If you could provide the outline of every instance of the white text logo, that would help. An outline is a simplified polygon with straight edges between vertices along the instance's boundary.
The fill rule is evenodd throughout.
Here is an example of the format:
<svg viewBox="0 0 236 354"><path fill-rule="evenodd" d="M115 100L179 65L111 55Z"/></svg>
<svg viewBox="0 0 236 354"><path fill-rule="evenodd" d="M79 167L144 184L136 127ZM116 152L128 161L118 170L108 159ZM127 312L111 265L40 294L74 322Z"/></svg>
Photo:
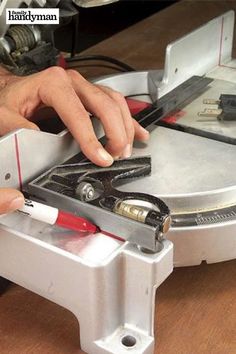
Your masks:
<svg viewBox="0 0 236 354"><path fill-rule="evenodd" d="M59 24L59 9L51 8L29 8L25 9L19 8L9 8L7 9L6 10L6 24Z"/></svg>

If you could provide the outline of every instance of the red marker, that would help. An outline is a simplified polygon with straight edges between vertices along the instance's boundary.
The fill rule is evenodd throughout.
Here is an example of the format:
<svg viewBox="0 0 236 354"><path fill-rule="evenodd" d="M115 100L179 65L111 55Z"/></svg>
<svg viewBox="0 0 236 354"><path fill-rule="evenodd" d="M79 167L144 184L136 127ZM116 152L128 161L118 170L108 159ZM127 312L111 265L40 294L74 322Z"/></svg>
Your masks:
<svg viewBox="0 0 236 354"><path fill-rule="evenodd" d="M43 204L27 199L25 199L25 204L19 211L29 216L34 219L47 223L51 225L56 225L68 229L76 231L83 232L95 233L99 231L98 227L90 222L86 219L60 210L56 208Z"/></svg>

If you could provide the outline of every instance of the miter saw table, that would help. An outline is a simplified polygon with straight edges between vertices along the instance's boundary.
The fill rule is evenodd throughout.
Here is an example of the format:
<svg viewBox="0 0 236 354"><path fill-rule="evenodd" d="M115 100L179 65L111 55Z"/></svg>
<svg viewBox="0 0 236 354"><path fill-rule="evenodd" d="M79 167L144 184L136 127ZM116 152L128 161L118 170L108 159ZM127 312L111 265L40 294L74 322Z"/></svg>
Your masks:
<svg viewBox="0 0 236 354"><path fill-rule="evenodd" d="M171 120L164 122L165 126L152 126L150 142L146 145L136 144L134 151L136 156L151 154L153 167L152 176L123 185L119 188L128 192L139 191L156 195L165 201L171 210L173 221L172 228L155 253L132 242L124 242L99 234L81 238L79 234L51 227L16 213L1 217L0 246L0 275L61 305L73 312L80 322L81 348L88 353L136 353L152 353L154 348L153 321L155 290L172 271L173 266L197 265L204 261L210 263L236 258L235 235L235 177L234 171L236 147L233 143L236 133L233 121L224 125L220 122L198 122L198 112L203 110L203 98L218 98L221 93L236 93L236 61L231 58L234 22L234 12L228 12L188 35L169 45L166 52L166 62L164 71L136 72L98 79L96 82L108 85L128 96L148 92L153 100L161 97L194 75L210 77L214 79L207 89L199 94L196 99L171 116ZM57 135L36 131L20 130L1 138L0 158L4 163L1 175L1 185L7 187L21 187L31 181L49 168L70 158L78 152L78 147L66 130ZM98 136L102 136L101 127L96 127ZM212 135L221 135L215 140Z"/></svg>

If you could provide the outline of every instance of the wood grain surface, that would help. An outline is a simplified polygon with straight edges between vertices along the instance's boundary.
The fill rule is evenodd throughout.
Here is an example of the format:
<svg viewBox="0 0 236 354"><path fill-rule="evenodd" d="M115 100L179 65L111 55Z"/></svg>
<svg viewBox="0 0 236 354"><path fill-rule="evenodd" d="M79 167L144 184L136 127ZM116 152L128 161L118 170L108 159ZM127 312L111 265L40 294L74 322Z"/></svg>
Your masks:
<svg viewBox="0 0 236 354"><path fill-rule="evenodd" d="M236 354L236 260L212 265L201 264L201 266L177 269L172 274L157 291L156 304L155 333L156 339L155 354ZM68 311L16 285L12 285L0 298L0 354L82 354L79 338L79 325L76 318ZM214 17L230 9L236 9L236 1L181 1L159 13L152 16L107 40L87 50L85 54L98 54L109 55L122 60L139 69L154 68L162 68L164 63L164 51L167 44ZM112 72L101 68L81 68L81 73L89 77Z"/></svg>
<svg viewBox="0 0 236 354"><path fill-rule="evenodd" d="M83 52L83 54L98 54L107 55L122 60L139 70L152 69L161 69L164 67L165 49L168 44L193 30L217 16L231 9L236 10L236 1L223 1L217 0L213 1L207 0L203 1L193 0L181 1L173 5L158 13L153 15L110 38ZM102 68L92 67L85 68L81 67L80 71L84 76L89 77L113 73L113 71ZM236 57L236 44L233 51Z"/></svg>

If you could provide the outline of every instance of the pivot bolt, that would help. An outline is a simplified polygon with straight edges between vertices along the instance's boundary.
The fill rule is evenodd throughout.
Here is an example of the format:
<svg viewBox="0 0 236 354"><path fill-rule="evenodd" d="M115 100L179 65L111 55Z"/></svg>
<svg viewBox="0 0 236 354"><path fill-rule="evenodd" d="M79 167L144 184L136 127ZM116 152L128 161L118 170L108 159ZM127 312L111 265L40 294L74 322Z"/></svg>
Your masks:
<svg viewBox="0 0 236 354"><path fill-rule="evenodd" d="M80 182L78 186L76 188L76 194L82 202L83 201L88 201L93 199L94 197L95 192L94 188L91 183L85 182Z"/></svg>

